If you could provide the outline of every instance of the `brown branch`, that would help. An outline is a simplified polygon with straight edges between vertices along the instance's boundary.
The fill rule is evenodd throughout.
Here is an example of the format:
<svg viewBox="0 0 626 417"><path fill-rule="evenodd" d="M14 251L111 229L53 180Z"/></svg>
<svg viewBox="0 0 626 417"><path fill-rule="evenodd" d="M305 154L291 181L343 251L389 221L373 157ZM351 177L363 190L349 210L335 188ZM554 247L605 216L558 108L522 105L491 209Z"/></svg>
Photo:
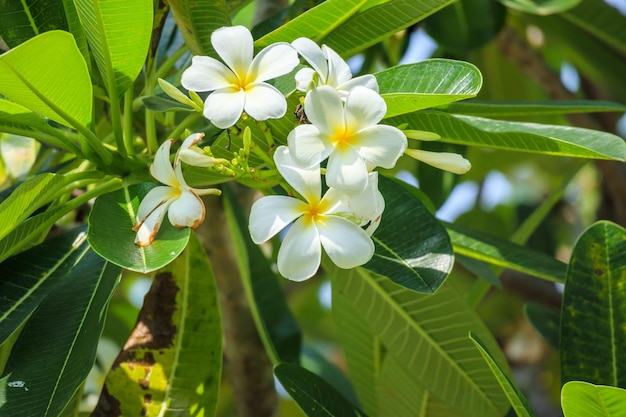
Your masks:
<svg viewBox="0 0 626 417"><path fill-rule="evenodd" d="M505 28L500 34L497 41L501 52L505 56L519 67L544 90L548 97L553 100L574 100L579 98L563 86L557 73L548 66L538 53L534 50L511 28ZM601 203L597 213L598 219L605 219L613 221L626 227L626 166L623 162L611 161L596 161L595 164L602 177L601 189L602 195ZM577 113L568 115L571 125L614 133L618 116L616 113ZM583 91L588 99L607 99L606 94L597 87L583 78Z"/></svg>
<svg viewBox="0 0 626 417"><path fill-rule="evenodd" d="M269 417L278 416L278 400L274 385L272 366L259 337L242 284L242 279L237 267L235 250L226 222L226 217L222 200L213 197L205 199L207 211L207 220L196 230L211 262L215 275L221 309L224 337L225 370L229 375L233 386L236 410L239 417ZM244 207L249 207L254 190L237 186Z"/></svg>

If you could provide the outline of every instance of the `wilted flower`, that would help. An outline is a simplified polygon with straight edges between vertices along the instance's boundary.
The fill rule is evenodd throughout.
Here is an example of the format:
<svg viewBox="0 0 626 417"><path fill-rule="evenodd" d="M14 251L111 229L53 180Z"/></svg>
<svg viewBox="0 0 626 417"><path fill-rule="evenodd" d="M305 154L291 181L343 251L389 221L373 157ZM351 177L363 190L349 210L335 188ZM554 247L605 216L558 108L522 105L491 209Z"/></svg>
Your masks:
<svg viewBox="0 0 626 417"><path fill-rule="evenodd" d="M222 192L217 189L196 189L188 186L183 176L180 161L177 154L173 165L169 161L170 150L173 140L168 140L161 145L157 151L153 163L150 167L150 171L153 177L165 185L152 188L141 202L139 206L136 218L136 223L133 229L137 232L135 243L142 247L150 245L155 237L166 213L171 224L178 228L187 227L195 228L203 222L205 214L204 204L198 195L218 195ZM203 134L198 133L187 138L184 145L200 140Z"/></svg>

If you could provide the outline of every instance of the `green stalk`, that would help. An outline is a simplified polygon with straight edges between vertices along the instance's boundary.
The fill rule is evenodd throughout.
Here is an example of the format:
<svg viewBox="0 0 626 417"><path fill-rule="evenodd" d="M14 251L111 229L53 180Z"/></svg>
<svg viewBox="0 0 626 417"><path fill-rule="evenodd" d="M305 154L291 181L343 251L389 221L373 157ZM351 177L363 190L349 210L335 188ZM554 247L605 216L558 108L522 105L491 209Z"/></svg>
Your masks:
<svg viewBox="0 0 626 417"><path fill-rule="evenodd" d="M133 90L131 86L124 94L124 122L123 124L124 128L123 139L125 152L129 155L134 155L133 142Z"/></svg>
<svg viewBox="0 0 626 417"><path fill-rule="evenodd" d="M186 117L168 136L170 138L178 138L184 131L186 129L191 125L203 117L202 113L194 112Z"/></svg>
<svg viewBox="0 0 626 417"><path fill-rule="evenodd" d="M6 133L18 135L32 138L55 148L61 149L67 152L73 153L84 158L84 155L80 149L73 143L57 135L53 136L47 133L26 129L15 128L7 126L3 126L2 131Z"/></svg>

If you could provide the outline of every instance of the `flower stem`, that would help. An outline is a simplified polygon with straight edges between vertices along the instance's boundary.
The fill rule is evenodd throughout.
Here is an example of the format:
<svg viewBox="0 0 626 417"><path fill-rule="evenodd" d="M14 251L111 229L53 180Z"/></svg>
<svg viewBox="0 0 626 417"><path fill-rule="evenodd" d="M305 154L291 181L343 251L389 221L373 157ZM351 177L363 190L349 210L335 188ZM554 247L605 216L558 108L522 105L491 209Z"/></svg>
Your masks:
<svg viewBox="0 0 626 417"><path fill-rule="evenodd" d="M130 155L134 155L133 142L133 90L131 86L127 90L124 95L124 121L123 125L124 129L123 136L124 147L126 154Z"/></svg>

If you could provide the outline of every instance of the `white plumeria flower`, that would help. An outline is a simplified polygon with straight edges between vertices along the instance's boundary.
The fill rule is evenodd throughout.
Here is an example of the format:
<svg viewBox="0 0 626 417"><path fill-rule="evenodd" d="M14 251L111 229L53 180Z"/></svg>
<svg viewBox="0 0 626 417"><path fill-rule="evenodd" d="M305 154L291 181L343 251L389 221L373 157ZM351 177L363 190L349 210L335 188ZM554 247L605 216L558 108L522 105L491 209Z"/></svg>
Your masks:
<svg viewBox="0 0 626 417"><path fill-rule="evenodd" d="M241 25L221 28L212 33L211 40L214 49L226 64L208 56L194 56L190 67L183 72L181 83L187 90L198 92L213 91L206 99L203 113L217 128L227 128L234 125L239 119L244 111L257 121L283 117L287 107L285 98L280 91L265 81L287 74L297 66L299 61L296 51L288 43L276 43L265 48L253 59L253 38L249 30Z"/></svg>
<svg viewBox="0 0 626 417"><path fill-rule="evenodd" d="M303 68L296 73L296 88L301 91L306 92L314 88L324 85L328 85L338 90L344 99L352 88L358 86L362 86L378 92L378 85L375 76L370 74L352 78L352 73L348 64L333 50L324 44L321 48L309 38L299 38L292 42L292 45L305 60L310 64L312 68ZM313 80L316 72L318 79L316 86Z"/></svg>
<svg viewBox="0 0 626 417"><path fill-rule="evenodd" d="M455 174L466 174L471 168L471 164L467 159L463 158L460 154L444 152L436 152L414 149L408 149L404 152L415 159L437 168L451 172Z"/></svg>
<svg viewBox="0 0 626 417"><path fill-rule="evenodd" d="M407 146L407 139L403 132L396 127L377 124L386 114L386 105L382 97L372 90L359 86L352 89L348 95L344 106L339 93L331 87L323 86L310 91L306 96L304 106L308 119L312 124L299 125L291 131L288 137L289 150L298 163L309 166L318 164L328 157L326 180L329 187L333 187L349 194L360 194L365 190L368 180L368 172L375 167L392 168Z"/></svg>
<svg viewBox="0 0 626 417"><path fill-rule="evenodd" d="M319 166L303 168L294 161L286 147L281 146L276 149L274 157L278 170L285 179L305 200L287 196L269 196L263 197L254 203L251 210L249 228L253 242L258 244L267 241L293 222L293 224L286 234L278 253L277 263L279 272L285 277L298 282L312 277L320 266L322 247L334 263L341 268L351 268L365 264L374 254L374 245L368 234L358 225L350 220L351 213L346 213L346 202L341 199L345 195L332 188L321 198L321 179ZM365 204L375 205L375 201L366 201Z"/></svg>
<svg viewBox="0 0 626 417"><path fill-rule="evenodd" d="M195 228L203 222L205 215L205 207L199 195L218 195L222 192L217 189L196 189L188 186L183 176L180 161L177 154L173 165L169 161L170 150L173 140L168 140L162 144L156 152L154 162L150 167L150 171L153 177L165 185L152 188L141 202L137 211L136 222L133 230L137 232L135 243L139 246L144 247L150 245L155 237L166 213L171 224L178 228L187 227ZM180 148L188 147L202 138L204 134L200 133L189 136L183 143Z"/></svg>

